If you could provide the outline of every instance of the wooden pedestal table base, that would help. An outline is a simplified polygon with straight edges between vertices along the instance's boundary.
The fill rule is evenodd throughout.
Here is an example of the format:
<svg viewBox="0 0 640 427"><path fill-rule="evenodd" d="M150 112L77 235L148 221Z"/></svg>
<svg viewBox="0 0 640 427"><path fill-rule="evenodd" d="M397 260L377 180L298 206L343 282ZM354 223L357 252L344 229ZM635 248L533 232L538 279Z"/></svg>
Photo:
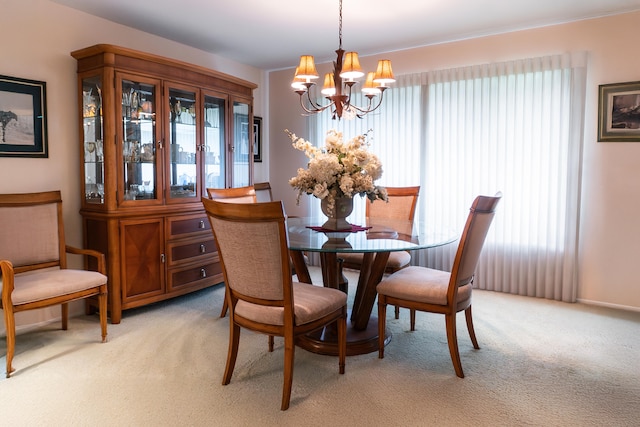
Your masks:
<svg viewBox="0 0 640 427"><path fill-rule="evenodd" d="M366 354L378 351L378 327L377 316L371 316L376 297L376 286L382 280L390 252L365 253L363 260L350 317L347 327L347 356ZM337 329L333 327L326 327L299 339L297 343L300 347L317 354L332 355L337 355ZM347 290L342 278L341 263L338 259L337 253L331 252L320 252L323 281L324 287ZM312 283L302 252L298 251L290 251L299 282ZM385 346L391 339L391 334L387 332L385 339Z"/></svg>

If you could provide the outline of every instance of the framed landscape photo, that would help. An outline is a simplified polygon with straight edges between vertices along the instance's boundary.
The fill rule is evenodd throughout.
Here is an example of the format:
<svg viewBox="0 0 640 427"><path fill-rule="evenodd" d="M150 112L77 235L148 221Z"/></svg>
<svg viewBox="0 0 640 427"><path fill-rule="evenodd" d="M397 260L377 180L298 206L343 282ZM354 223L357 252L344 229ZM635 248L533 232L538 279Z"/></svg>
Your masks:
<svg viewBox="0 0 640 427"><path fill-rule="evenodd" d="M0 156L7 157L48 157L46 106L46 82L37 81L5 76L0 76Z"/></svg>
<svg viewBox="0 0 640 427"><path fill-rule="evenodd" d="M640 81L631 82L599 85L598 142L640 142Z"/></svg>
<svg viewBox="0 0 640 427"><path fill-rule="evenodd" d="M262 162L262 117L254 116L253 131L254 143L253 148L254 158L254 162Z"/></svg>

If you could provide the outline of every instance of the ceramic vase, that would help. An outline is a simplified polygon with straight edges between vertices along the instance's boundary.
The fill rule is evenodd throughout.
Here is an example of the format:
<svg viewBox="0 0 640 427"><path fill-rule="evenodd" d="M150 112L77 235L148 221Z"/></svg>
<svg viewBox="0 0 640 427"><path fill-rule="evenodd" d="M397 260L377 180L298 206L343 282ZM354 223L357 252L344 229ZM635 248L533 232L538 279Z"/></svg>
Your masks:
<svg viewBox="0 0 640 427"><path fill-rule="evenodd" d="M334 231L347 230L351 230L351 224L346 221L346 218L352 213L353 207L353 198L344 197L335 199L335 206L333 210L329 212L328 205L328 201L326 198L321 200L321 209L328 219L322 226L325 229Z"/></svg>

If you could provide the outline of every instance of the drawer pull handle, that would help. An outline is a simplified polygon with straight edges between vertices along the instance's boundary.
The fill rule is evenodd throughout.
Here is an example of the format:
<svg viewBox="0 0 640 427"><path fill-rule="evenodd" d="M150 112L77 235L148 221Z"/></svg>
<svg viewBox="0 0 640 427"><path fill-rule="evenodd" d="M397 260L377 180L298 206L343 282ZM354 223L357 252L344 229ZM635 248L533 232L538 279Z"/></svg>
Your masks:
<svg viewBox="0 0 640 427"><path fill-rule="evenodd" d="M203 267L200 271L200 274L201 278L206 278L207 276L206 271Z"/></svg>
<svg viewBox="0 0 640 427"><path fill-rule="evenodd" d="M200 247L200 252L204 254L205 252L206 254L206 248L204 244L201 244Z"/></svg>
<svg viewBox="0 0 640 427"><path fill-rule="evenodd" d="M205 229L205 224L203 220L200 220L199 224L199 228L201 229Z"/></svg>

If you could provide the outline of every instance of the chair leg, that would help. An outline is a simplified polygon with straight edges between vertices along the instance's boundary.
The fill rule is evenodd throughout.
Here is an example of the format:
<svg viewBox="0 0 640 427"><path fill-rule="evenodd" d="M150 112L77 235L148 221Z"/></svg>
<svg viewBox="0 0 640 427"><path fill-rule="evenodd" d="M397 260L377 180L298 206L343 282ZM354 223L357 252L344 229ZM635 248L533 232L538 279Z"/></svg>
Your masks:
<svg viewBox="0 0 640 427"><path fill-rule="evenodd" d="M414 309L410 309L410 329L411 331L415 331L416 315L416 310Z"/></svg>
<svg viewBox="0 0 640 427"><path fill-rule="evenodd" d="M395 319L399 319L400 309L400 307L396 305L395 308Z"/></svg>
<svg viewBox="0 0 640 427"><path fill-rule="evenodd" d="M465 310L465 314L466 322L470 337L474 348L476 349L480 349L477 340L474 329L472 317L472 313L471 306L470 306L466 309Z"/></svg>
<svg viewBox="0 0 640 427"><path fill-rule="evenodd" d="M224 318L226 315L228 310L227 293L226 288L224 297L223 304L219 318Z"/></svg>
<svg viewBox="0 0 640 427"><path fill-rule="evenodd" d="M67 330L68 328L68 303L62 303L61 306L61 314L62 330Z"/></svg>
<svg viewBox="0 0 640 427"><path fill-rule="evenodd" d="M14 356L15 350L15 323L14 314L11 306L8 304L3 308L5 320L6 334L7 349L6 358L6 378L9 378L11 374L14 370L12 366L12 361Z"/></svg>
<svg viewBox="0 0 640 427"><path fill-rule="evenodd" d="M384 347L386 324L386 296L378 294L378 321L379 359L384 358Z"/></svg>
<svg viewBox="0 0 640 427"><path fill-rule="evenodd" d="M447 339L451 357L457 377L464 378L464 375L461 363L458 346L457 340L456 327L456 314L455 312L451 314L445 314L446 324Z"/></svg>
<svg viewBox="0 0 640 427"><path fill-rule="evenodd" d="M274 350L274 336L270 335L268 337L268 350L269 352L273 352Z"/></svg>
<svg viewBox="0 0 640 427"><path fill-rule="evenodd" d="M285 337L284 364L284 378L281 410L286 410L289 408L291 393L294 364L295 346L293 337Z"/></svg>
<svg viewBox="0 0 640 427"><path fill-rule="evenodd" d="M347 336L346 327L347 329L346 320L347 315L345 310L344 316L338 320L338 336L339 368L339 373L344 374L345 370L346 354L347 350L346 341L346 334Z"/></svg>
<svg viewBox="0 0 640 427"><path fill-rule="evenodd" d="M227 361L222 383L224 385L228 385L232 376L236 361L237 357L239 344L240 334L240 327L232 322L230 322L230 329L229 344Z"/></svg>
<svg viewBox="0 0 640 427"><path fill-rule="evenodd" d="M101 327L101 334L103 343L107 341L107 287L105 284L98 297L99 309L99 315Z"/></svg>

